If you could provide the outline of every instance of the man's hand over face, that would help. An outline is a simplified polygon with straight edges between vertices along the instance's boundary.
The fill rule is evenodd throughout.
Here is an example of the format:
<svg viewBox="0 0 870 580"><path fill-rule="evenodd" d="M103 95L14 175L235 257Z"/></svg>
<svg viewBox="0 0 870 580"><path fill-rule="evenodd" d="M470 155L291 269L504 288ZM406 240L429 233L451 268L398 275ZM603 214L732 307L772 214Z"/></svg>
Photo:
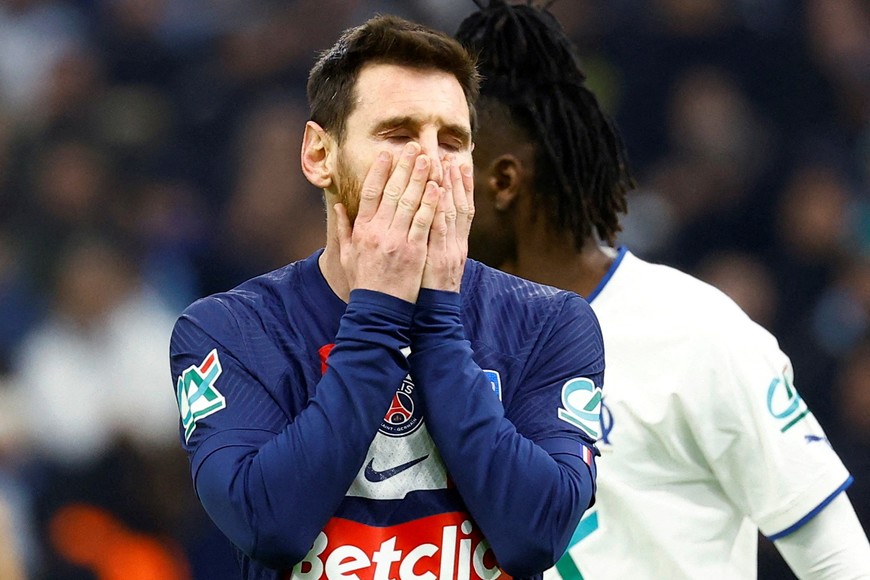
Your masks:
<svg viewBox="0 0 870 580"><path fill-rule="evenodd" d="M431 227L439 204L440 188L432 181L428 180L431 160L421 153L418 143L408 143L404 148L395 168L391 172L392 158L388 152L380 152L367 174L361 190L358 215L352 227L345 208L339 203L336 207L341 262L351 290L359 288L383 292L410 302L415 302L420 289L427 253Z"/></svg>
<svg viewBox="0 0 870 580"><path fill-rule="evenodd" d="M473 175L471 166L467 164L460 166L455 158L449 157L443 161L443 180L437 208L429 235L426 263L422 277L422 288L459 292L460 286L468 251L468 238L474 213L473 192Z"/></svg>

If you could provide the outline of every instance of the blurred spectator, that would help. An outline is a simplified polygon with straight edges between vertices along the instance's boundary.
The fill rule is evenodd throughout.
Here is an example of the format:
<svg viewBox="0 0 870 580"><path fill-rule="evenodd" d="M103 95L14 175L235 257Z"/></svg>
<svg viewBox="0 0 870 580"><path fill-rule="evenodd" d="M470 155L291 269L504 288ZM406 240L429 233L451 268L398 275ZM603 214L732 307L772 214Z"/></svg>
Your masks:
<svg viewBox="0 0 870 580"><path fill-rule="evenodd" d="M29 433L39 453L58 463L86 463L96 459L121 435L142 446L170 446L176 442L177 411L170 396L161 387L167 379L163 365L174 316L138 278L135 263L118 247L102 238L73 239L60 254L55 290L48 318L34 331L22 347L17 376L26 411L33 415L27 422Z"/></svg>
<svg viewBox="0 0 870 580"><path fill-rule="evenodd" d="M668 110L668 142L671 150L654 164L646 186L672 208L670 213L677 217L669 250L661 257L691 270L707 252L724 244L736 250L750 251L765 244L768 227L764 205L767 199L762 193L773 160L771 154L773 139L770 123L755 111L747 96L725 71L713 67L689 68L677 78Z"/></svg>
<svg viewBox="0 0 870 580"><path fill-rule="evenodd" d="M870 332L870 261L865 257L858 256L847 261L833 281L821 294L814 307L811 328L816 342L827 355L838 359L846 357Z"/></svg>
<svg viewBox="0 0 870 580"><path fill-rule="evenodd" d="M703 261L695 274L701 279L720 289L740 306L751 319L769 330L773 328L776 317L778 295L772 275L764 263L754 255L734 252L714 253Z"/></svg>
<svg viewBox="0 0 870 580"><path fill-rule="evenodd" d="M11 177L10 173L13 172L13 161L12 148L13 132L11 116L5 112L4 108L0 104L0 214L9 215L15 205L17 200L13 199L11 188Z"/></svg>
<svg viewBox="0 0 870 580"><path fill-rule="evenodd" d="M0 578L30 578L24 573L35 570L38 560L38 542L33 515L33 493L26 480L25 467L28 460L28 449L26 443L26 429L22 403L4 373L0 373Z"/></svg>
<svg viewBox="0 0 870 580"><path fill-rule="evenodd" d="M42 303L22 258L23 253L19 242L0 224L0 378L10 372L13 355L22 339L38 321L42 313Z"/></svg>
<svg viewBox="0 0 870 580"><path fill-rule="evenodd" d="M28 121L41 101L40 97L52 69L63 55L85 37L84 23L80 15L68 3L52 0L4 0L0 5L0 108L7 108L23 121Z"/></svg>
<svg viewBox="0 0 870 580"><path fill-rule="evenodd" d="M184 489L185 479L163 477L163 481L151 479L168 471L162 464L177 462L177 410L166 382L168 378L163 364L175 315L139 279L133 255L125 252L122 246L104 237L70 237L58 256L54 290L47 318L31 333L21 348L13 383L19 401L27 447L31 450L31 487L39 504L34 511L40 529L47 530L56 516L55 512L72 501L111 506L115 512L129 517L126 524L151 525L168 532L172 527L165 509L157 509L157 501L181 501L185 493L168 493L164 486L170 484ZM46 555L57 548L57 556L44 559L46 577L66 577L57 563L62 557L74 564L98 570L105 562L88 560L72 539L92 536L73 536L60 544L43 541ZM143 470L134 480L130 478L131 470ZM148 513L145 522L136 519ZM112 578L98 572L97 578Z"/></svg>
<svg viewBox="0 0 870 580"><path fill-rule="evenodd" d="M814 60L830 83L839 103L834 119L841 122L845 130L867 132L867 123L870 119L870 61L870 6L860 0L806 0L805 19L809 44Z"/></svg>
<svg viewBox="0 0 870 580"><path fill-rule="evenodd" d="M286 96L258 104L249 113L241 127L236 143L238 170L235 186L224 209L220 238L220 263L226 270L220 290L224 290L252 276L272 270L291 261L303 258L324 245L324 210L321 194L308 183L297 166L302 131L308 112Z"/></svg>
<svg viewBox="0 0 870 580"><path fill-rule="evenodd" d="M843 432L854 438L855 442L865 450L870 448L870 341L864 339L844 360L844 367L835 390L838 402L837 410L842 420L841 427ZM870 489L870 481L865 481L861 489ZM866 462L870 459L870 454L861 454ZM864 494L865 500L870 500L870 494Z"/></svg>
<svg viewBox="0 0 870 580"><path fill-rule="evenodd" d="M19 556L17 547L18 543L15 537L15 532L9 512L1 496L0 498L0 578L7 580L25 580L25 568Z"/></svg>
<svg viewBox="0 0 870 580"><path fill-rule="evenodd" d="M782 313L789 318L780 321L785 331L790 332L788 326L796 323L805 325L805 320L794 320L793 315L804 316L831 281L836 270L842 262L853 240L848 225L847 213L852 197L852 191L844 175L833 166L824 164L802 166L790 176L778 200L778 211L773 221L777 236L775 244L770 247L770 264L776 275L783 302L788 304L790 311Z"/></svg>
<svg viewBox="0 0 870 580"><path fill-rule="evenodd" d="M78 138L65 138L43 144L34 149L31 159L30 174L25 186L29 192L22 211L23 224L15 224L25 244L25 258L37 285L45 292L52 284L52 274L58 270L62 250L70 240L81 232L107 233L114 231L118 216L119 196L114 191L114 178L110 160L106 153L88 141Z"/></svg>
<svg viewBox="0 0 870 580"><path fill-rule="evenodd" d="M199 296L202 282L197 263L202 257L210 258L209 251L214 241L220 238L206 208L206 203L194 188L186 182L146 178L137 182L130 181L130 202L125 208L121 228L125 237L136 250L140 275L145 283L158 294L163 302L174 312L179 312Z"/></svg>
<svg viewBox="0 0 870 580"><path fill-rule="evenodd" d="M846 454L842 455L844 463L853 473L863 475L857 478L849 494L864 529L870 534L870 478L866 474L870 473L870 337L866 337L843 360L842 369L834 389L838 415L837 428L832 431L831 436L835 444L846 449Z"/></svg>

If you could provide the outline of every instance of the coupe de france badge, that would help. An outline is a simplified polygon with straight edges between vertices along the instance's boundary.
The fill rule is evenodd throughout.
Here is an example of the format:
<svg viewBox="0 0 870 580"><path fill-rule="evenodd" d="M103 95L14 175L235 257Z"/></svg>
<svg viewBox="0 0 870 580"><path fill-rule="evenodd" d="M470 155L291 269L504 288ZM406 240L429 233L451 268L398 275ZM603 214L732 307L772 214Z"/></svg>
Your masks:
<svg viewBox="0 0 870 580"><path fill-rule="evenodd" d="M217 350L213 349L205 358L199 366L192 365L179 376L177 383L177 401L182 423L184 430L185 441L188 441L196 426L197 421L226 408L226 401L214 384L222 372Z"/></svg>
<svg viewBox="0 0 870 580"><path fill-rule="evenodd" d="M602 396L601 389L596 386L592 380L584 377L580 377L569 380L563 385L561 395L562 408L558 409L558 418L579 428L591 437L597 439L600 434L600 413Z"/></svg>

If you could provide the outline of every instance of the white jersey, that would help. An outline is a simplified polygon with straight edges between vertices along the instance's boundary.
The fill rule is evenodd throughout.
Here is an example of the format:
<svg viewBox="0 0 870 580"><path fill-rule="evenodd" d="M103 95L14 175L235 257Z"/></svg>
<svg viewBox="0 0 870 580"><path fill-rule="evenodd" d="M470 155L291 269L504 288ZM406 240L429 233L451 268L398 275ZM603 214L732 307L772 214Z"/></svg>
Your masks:
<svg viewBox="0 0 870 580"><path fill-rule="evenodd" d="M585 579L753 579L757 577L757 531L774 540L797 529L851 483L851 478L793 385L791 363L771 334L754 322L728 297L709 285L669 267L647 263L621 249L608 276L589 299L603 330L606 362L596 504L584 515L566 555L544 578Z"/></svg>

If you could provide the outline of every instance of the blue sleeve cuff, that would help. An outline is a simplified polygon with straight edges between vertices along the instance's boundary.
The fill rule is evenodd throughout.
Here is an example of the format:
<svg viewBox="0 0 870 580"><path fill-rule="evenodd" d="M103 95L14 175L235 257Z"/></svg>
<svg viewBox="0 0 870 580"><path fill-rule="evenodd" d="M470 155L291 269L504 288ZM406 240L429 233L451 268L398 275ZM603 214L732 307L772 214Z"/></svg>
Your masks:
<svg viewBox="0 0 870 580"><path fill-rule="evenodd" d="M854 481L853 477L850 475L844 483L827 497L815 508L794 524L784 530L766 537L771 541L775 541L787 536L796 531L808 522L814 517L836 498L839 494L846 490Z"/></svg>
<svg viewBox="0 0 870 580"><path fill-rule="evenodd" d="M459 311L461 302L461 295L456 292L451 292L442 290L426 289L421 289L416 304L417 310L436 309L444 308Z"/></svg>
<svg viewBox="0 0 870 580"><path fill-rule="evenodd" d="M365 308L372 309L387 315L392 314L395 318L395 322L410 324L415 310L415 304L381 292L364 289L355 289L350 292L348 305L348 309L355 308L353 309Z"/></svg>
<svg viewBox="0 0 870 580"><path fill-rule="evenodd" d="M422 289L419 294L411 328L412 350L418 353L444 344L451 341L464 339L464 331L461 323L460 314L461 302L459 293L426 289Z"/></svg>

